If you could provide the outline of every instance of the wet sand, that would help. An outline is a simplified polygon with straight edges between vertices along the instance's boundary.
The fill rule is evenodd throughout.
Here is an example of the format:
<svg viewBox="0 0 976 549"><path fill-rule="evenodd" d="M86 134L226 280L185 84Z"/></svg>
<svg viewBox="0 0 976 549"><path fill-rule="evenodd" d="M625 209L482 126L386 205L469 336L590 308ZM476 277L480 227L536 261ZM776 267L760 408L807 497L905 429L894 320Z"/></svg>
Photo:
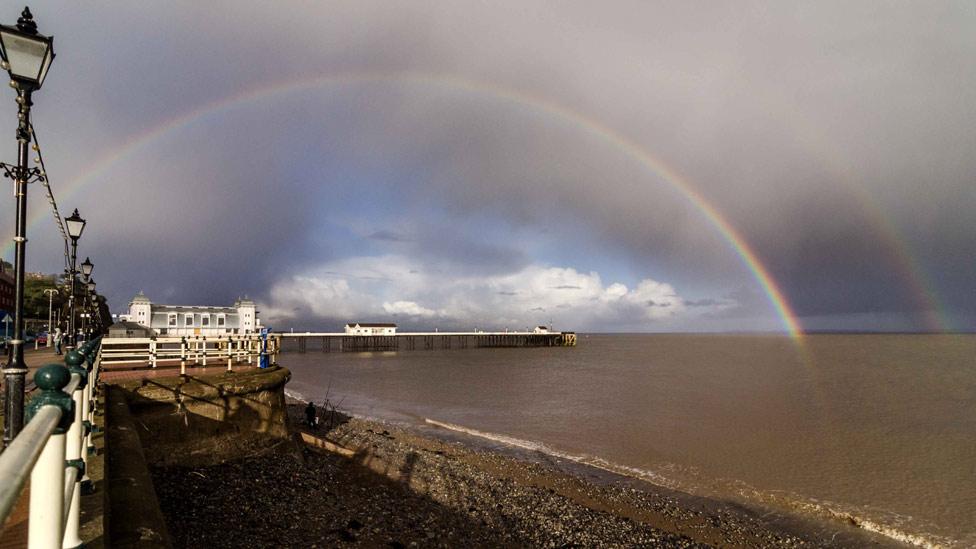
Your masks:
<svg viewBox="0 0 976 549"><path fill-rule="evenodd" d="M297 441L303 432L312 445L284 441L272 447L258 447L235 461L201 468L161 467L153 471L157 491L176 546L236 547L245 544L255 546L322 547L345 545L400 547L517 546L644 546L695 547L900 546L883 537L839 524L822 525L807 520L685 494L579 464L560 462L542 454L488 447L450 432L353 418L319 411L322 423L313 431L302 426L304 404L291 400L288 408Z"/></svg>

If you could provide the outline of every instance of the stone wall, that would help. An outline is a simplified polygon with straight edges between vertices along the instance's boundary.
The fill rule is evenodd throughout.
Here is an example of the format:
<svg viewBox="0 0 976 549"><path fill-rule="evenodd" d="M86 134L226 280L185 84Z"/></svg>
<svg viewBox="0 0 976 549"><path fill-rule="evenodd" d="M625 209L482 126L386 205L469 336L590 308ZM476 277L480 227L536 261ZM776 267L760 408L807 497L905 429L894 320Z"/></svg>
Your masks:
<svg viewBox="0 0 976 549"><path fill-rule="evenodd" d="M146 458L150 466L211 464L239 457L257 447L273 444L288 437L284 388L291 375L288 369L276 367L205 376L193 375L141 380L118 385L136 422Z"/></svg>

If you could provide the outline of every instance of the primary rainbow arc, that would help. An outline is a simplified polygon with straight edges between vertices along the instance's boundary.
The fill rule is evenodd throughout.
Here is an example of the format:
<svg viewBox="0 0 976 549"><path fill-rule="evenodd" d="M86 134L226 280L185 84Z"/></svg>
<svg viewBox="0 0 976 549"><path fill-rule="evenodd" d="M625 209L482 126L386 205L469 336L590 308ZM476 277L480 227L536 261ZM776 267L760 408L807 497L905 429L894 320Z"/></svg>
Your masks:
<svg viewBox="0 0 976 549"><path fill-rule="evenodd" d="M676 171L631 140L603 124L580 113L568 109L552 101L507 88L450 75L409 72L384 73L368 72L353 72L287 81L251 89L216 100L191 111L157 125L137 136L129 139L112 154L106 155L92 163L63 187L62 201L72 197L84 186L93 182L115 164L165 135L189 125L206 116L233 106L303 89L332 85L374 82L408 83L441 86L510 101L571 123L576 127L599 137L625 153L654 175L686 198L724 238L760 286L772 305L786 332L798 343L802 340L803 332L795 313L779 286L754 250L740 232L688 181ZM29 220L29 227L34 228L45 213L36 211ZM4 256L9 252L9 244L3 251Z"/></svg>

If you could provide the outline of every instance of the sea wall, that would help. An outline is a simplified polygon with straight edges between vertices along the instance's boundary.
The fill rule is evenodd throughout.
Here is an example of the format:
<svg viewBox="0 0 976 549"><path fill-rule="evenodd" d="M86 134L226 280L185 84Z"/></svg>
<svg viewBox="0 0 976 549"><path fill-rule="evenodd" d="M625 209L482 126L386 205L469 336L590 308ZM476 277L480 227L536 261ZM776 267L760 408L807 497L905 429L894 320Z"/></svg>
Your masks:
<svg viewBox="0 0 976 549"><path fill-rule="evenodd" d="M288 369L277 367L206 376L178 376L156 379L145 379L117 385L124 395L132 415L140 425L138 432L149 466L180 465L184 466L205 465L239 457L241 452L258 445L270 444L289 437L286 422L284 387L292 375Z"/></svg>
<svg viewBox="0 0 976 549"><path fill-rule="evenodd" d="M178 376L113 384L106 387L106 492L105 526L108 547L170 547L172 542L154 490L150 468L171 465L184 467L205 466L239 458L255 451L274 446L288 439L284 386L292 375L288 369L277 367L263 370L251 370L208 376Z"/></svg>

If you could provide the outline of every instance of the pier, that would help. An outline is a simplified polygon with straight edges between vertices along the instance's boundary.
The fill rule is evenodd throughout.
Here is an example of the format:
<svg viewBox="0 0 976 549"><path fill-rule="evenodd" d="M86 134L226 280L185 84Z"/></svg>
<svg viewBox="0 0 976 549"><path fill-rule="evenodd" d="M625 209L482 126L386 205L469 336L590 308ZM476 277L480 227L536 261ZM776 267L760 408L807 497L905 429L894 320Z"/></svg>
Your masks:
<svg viewBox="0 0 976 549"><path fill-rule="evenodd" d="M575 332L410 332L391 335L352 335L341 332L305 332L303 333L274 333L281 340L281 350L305 353L310 350L324 352L402 351L483 348L560 347L574 347L578 341Z"/></svg>

